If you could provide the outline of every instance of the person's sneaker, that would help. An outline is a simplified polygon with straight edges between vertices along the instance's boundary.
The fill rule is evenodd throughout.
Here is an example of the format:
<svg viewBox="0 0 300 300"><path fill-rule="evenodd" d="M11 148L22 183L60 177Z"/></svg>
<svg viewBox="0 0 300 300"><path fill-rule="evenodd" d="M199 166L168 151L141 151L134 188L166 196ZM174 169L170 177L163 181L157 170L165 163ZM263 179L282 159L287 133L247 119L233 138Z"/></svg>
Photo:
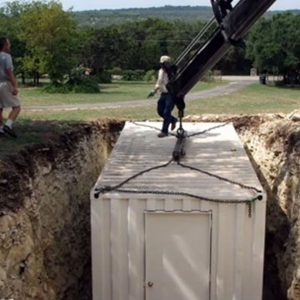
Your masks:
<svg viewBox="0 0 300 300"><path fill-rule="evenodd" d="M5 133L11 136L12 137L17 138L17 136L13 129L12 129L6 125L4 125L3 128L4 133Z"/></svg>
<svg viewBox="0 0 300 300"><path fill-rule="evenodd" d="M176 127L177 120L176 122L175 120L175 122L171 124L171 130L173 131Z"/></svg>
<svg viewBox="0 0 300 300"><path fill-rule="evenodd" d="M169 135L163 132L160 132L158 135L159 138L167 137Z"/></svg>

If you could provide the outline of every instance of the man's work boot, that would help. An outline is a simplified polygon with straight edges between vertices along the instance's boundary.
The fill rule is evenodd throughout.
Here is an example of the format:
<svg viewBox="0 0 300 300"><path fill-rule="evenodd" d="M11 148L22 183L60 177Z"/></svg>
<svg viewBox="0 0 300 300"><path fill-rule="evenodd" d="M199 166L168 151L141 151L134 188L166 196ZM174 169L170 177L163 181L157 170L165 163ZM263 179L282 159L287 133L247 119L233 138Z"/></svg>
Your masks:
<svg viewBox="0 0 300 300"><path fill-rule="evenodd" d="M9 126L5 125L3 127L4 134L5 132L6 134L11 136L12 137L17 138L17 136L13 129L12 130Z"/></svg>
<svg viewBox="0 0 300 300"><path fill-rule="evenodd" d="M163 132L160 132L158 135L159 138L167 137L169 135Z"/></svg>
<svg viewBox="0 0 300 300"><path fill-rule="evenodd" d="M175 121L175 122L171 124L171 129L172 131L175 130L177 121Z"/></svg>

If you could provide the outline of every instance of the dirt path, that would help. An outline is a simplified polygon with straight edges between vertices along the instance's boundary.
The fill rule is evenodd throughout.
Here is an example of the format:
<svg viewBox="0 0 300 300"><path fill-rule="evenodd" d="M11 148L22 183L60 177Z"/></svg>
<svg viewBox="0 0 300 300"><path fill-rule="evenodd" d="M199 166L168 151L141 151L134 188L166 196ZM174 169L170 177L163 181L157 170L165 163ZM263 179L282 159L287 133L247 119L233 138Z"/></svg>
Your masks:
<svg viewBox="0 0 300 300"><path fill-rule="evenodd" d="M60 105L46 105L28 106L24 106L23 109L25 111L42 111L46 110L57 111L85 110L97 110L114 108L123 107L143 107L152 105L157 102L153 99L140 99L142 100L126 101L122 102L104 103L96 103L92 104L86 103L82 104ZM253 80L237 80L225 85L216 87L212 89L191 93L186 96L186 101L192 101L196 100L203 99L224 95L230 94L240 90L249 85L253 83Z"/></svg>

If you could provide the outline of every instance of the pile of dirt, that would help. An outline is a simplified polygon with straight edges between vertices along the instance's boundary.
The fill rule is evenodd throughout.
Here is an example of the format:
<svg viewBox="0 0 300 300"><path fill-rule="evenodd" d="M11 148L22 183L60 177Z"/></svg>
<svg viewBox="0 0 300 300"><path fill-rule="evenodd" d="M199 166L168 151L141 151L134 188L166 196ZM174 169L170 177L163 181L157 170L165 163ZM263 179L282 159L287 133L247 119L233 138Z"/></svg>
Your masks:
<svg viewBox="0 0 300 300"><path fill-rule="evenodd" d="M116 121L76 125L72 131L61 136L55 142L26 148L16 155L0 163L0 298L24 299L22 295L26 295L26 299L91 299L90 290L90 230L89 191L99 174L124 124ZM187 116L186 120L196 122L232 122L237 130L268 196L267 211L264 300L300 299L300 136L300 122L296 119L282 114L249 116L221 115Z"/></svg>

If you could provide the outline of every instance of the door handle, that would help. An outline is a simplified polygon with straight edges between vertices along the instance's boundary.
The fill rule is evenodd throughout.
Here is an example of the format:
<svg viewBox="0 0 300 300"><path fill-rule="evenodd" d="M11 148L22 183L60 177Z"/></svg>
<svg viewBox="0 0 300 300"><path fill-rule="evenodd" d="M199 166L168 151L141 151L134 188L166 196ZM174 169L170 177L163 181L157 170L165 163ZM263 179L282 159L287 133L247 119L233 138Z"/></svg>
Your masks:
<svg viewBox="0 0 300 300"><path fill-rule="evenodd" d="M154 285L154 283L150 281L148 283L148 287L152 288Z"/></svg>

